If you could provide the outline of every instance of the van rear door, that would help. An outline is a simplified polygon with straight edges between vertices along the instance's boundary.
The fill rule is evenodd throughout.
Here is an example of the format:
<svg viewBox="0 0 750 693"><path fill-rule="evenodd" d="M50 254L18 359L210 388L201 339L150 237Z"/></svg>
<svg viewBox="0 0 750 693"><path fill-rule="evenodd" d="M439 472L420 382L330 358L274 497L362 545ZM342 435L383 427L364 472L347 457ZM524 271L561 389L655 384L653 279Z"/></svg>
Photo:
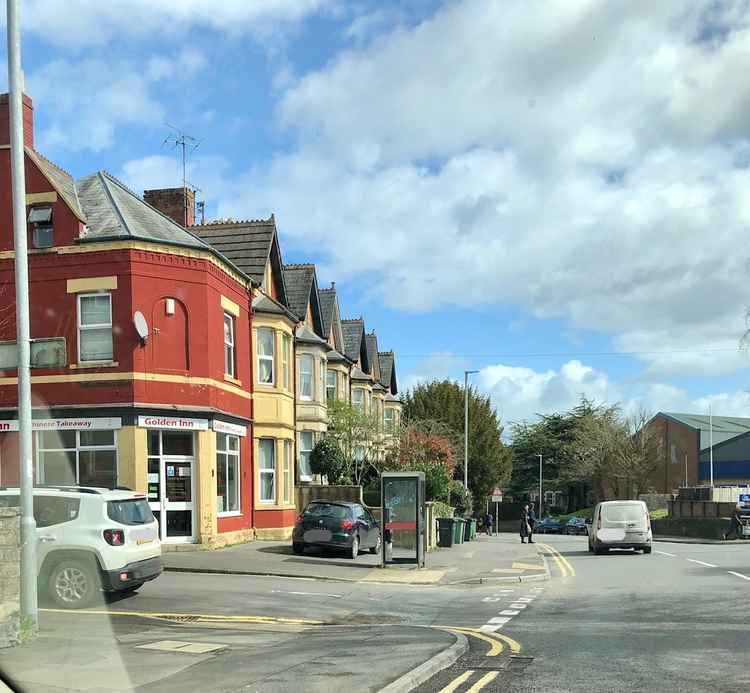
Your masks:
<svg viewBox="0 0 750 693"><path fill-rule="evenodd" d="M613 503L602 506L602 523L604 527L611 528L620 528L624 530L625 534L625 542L636 539L640 540L643 534L647 531L646 518L644 506L639 503Z"/></svg>

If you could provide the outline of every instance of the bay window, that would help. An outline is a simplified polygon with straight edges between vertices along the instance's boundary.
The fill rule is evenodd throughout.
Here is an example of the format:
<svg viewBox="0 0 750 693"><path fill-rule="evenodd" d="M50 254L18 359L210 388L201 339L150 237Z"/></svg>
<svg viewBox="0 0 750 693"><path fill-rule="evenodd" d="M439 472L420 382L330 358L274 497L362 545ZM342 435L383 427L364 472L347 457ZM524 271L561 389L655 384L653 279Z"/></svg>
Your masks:
<svg viewBox="0 0 750 693"><path fill-rule="evenodd" d="M314 437L312 431L302 431L300 434L299 471L299 477L301 481L311 481L313 476L311 466L311 456L314 445Z"/></svg>
<svg viewBox="0 0 750 693"><path fill-rule="evenodd" d="M326 397L328 402L333 402L338 398L337 394L338 380L336 371L328 369L326 373Z"/></svg>
<svg viewBox="0 0 750 693"><path fill-rule="evenodd" d="M301 354L299 357L299 394L301 400L312 400L313 396L313 357L308 354Z"/></svg>
<svg viewBox="0 0 750 693"><path fill-rule="evenodd" d="M259 497L261 502L266 503L276 503L276 476L275 453L275 439L259 439L259 473L260 477L259 486Z"/></svg>
<svg viewBox="0 0 750 693"><path fill-rule="evenodd" d="M275 367L275 333L273 329L269 328L258 328L257 333L258 371L258 382L262 384L273 385L275 381L274 375Z"/></svg>

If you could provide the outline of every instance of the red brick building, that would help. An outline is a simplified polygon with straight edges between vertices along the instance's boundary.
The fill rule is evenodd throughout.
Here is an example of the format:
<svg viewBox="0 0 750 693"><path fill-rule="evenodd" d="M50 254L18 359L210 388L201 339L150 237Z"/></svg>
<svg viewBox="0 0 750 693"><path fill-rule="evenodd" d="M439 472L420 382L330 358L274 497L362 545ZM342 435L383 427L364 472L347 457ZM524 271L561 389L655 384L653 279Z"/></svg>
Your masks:
<svg viewBox="0 0 750 693"><path fill-rule="evenodd" d="M111 175L100 171L76 181L33 149L33 103L25 96L24 111L31 321L35 483L44 484L122 485L147 492L166 542L198 542L215 546L253 536L253 475L251 317L252 282L249 276L211 246L139 198ZM0 97L0 484L18 484L17 437L17 396L12 219L7 95Z"/></svg>

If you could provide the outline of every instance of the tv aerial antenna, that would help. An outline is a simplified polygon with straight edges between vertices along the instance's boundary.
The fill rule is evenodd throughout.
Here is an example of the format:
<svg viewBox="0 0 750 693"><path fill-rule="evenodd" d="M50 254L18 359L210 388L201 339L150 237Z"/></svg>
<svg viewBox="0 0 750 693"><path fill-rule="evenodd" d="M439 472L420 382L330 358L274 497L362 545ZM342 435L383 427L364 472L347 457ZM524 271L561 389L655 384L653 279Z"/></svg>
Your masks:
<svg viewBox="0 0 750 693"><path fill-rule="evenodd" d="M173 149L181 149L182 178L182 184L183 190L187 190L188 184L186 173L186 168L188 159L193 152L199 147L202 141L188 134L179 128L167 123L167 126L175 132L166 137L162 145L163 146L171 145ZM187 195L185 192L184 209L184 225L187 226Z"/></svg>

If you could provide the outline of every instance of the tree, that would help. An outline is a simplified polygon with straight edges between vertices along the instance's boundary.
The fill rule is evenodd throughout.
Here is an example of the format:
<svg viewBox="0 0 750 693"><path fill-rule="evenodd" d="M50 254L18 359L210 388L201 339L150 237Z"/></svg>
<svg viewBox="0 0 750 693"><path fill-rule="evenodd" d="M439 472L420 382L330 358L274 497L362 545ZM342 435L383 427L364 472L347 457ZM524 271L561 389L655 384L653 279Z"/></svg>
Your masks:
<svg viewBox="0 0 750 693"><path fill-rule="evenodd" d="M360 485L377 462L382 459L385 442L385 438L377 416L362 411L345 401L338 400L328 403L328 430L326 436L333 441L341 454L345 470L340 478L355 484Z"/></svg>
<svg viewBox="0 0 750 693"><path fill-rule="evenodd" d="M310 461L312 472L322 476L326 476L329 483L334 485L347 483L351 480L347 477L348 471L348 466L344 455L333 437L325 436L319 440L312 450Z"/></svg>
<svg viewBox="0 0 750 693"><path fill-rule="evenodd" d="M488 397L479 395L473 387L468 391L469 407L469 437L468 476L469 486L474 498L484 499L495 486L505 486L510 478L511 464L510 451L501 439L503 428ZM464 393L464 389L458 383L449 380L435 381L418 385L404 397L404 418L407 422L436 421L445 425L461 451L454 474L456 478L463 479Z"/></svg>
<svg viewBox="0 0 750 693"><path fill-rule="evenodd" d="M383 471L420 471L425 473L425 490L426 500L447 501L451 482L456 465L456 447L450 430L438 422L422 421L404 423L389 448L379 469Z"/></svg>

